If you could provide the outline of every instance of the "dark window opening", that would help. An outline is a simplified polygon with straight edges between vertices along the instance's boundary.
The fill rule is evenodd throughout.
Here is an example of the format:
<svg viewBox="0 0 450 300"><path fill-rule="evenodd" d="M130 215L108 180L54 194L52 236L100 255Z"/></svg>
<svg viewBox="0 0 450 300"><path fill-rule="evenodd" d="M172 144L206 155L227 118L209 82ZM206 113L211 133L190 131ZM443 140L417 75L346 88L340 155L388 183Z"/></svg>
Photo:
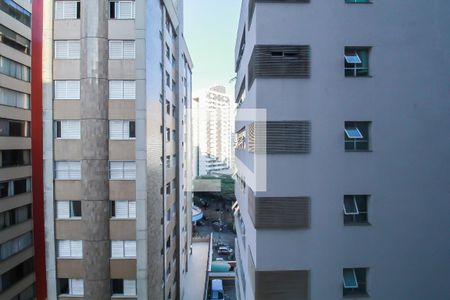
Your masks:
<svg viewBox="0 0 450 300"><path fill-rule="evenodd" d="M130 121L129 124L129 137L132 138L136 138L136 134L135 121Z"/></svg>

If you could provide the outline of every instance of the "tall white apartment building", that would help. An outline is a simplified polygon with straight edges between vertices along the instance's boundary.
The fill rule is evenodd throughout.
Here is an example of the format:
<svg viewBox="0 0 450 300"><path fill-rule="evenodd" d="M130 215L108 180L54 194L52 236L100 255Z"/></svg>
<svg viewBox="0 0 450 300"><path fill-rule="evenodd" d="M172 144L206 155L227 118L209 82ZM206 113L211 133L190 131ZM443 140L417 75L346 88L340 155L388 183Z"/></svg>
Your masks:
<svg viewBox="0 0 450 300"><path fill-rule="evenodd" d="M229 172L232 164L232 134L234 126L234 112L232 109L232 96L228 95L224 86L214 86L209 89L203 90L194 95L194 100L196 111L192 113L195 117L193 120L193 126L196 130L195 136L198 140L198 173L200 176L218 172Z"/></svg>
<svg viewBox="0 0 450 300"><path fill-rule="evenodd" d="M191 160L190 120L192 63L183 35L183 0L63 0L44 0L43 55L44 179L47 280L48 299L181 299L188 265L191 227L191 200L189 175Z"/></svg>
<svg viewBox="0 0 450 300"><path fill-rule="evenodd" d="M450 141L449 137L450 117L449 81L450 77L449 1L443 0L429 2L414 0L405 2L374 0L243 0L236 43L236 100L238 108L236 160L237 172L236 196L239 204L235 210L237 233L236 245L237 273L236 283L238 299L247 300L307 300L366 299L399 300L448 299L450 295L450 241L449 237L450 219Z"/></svg>

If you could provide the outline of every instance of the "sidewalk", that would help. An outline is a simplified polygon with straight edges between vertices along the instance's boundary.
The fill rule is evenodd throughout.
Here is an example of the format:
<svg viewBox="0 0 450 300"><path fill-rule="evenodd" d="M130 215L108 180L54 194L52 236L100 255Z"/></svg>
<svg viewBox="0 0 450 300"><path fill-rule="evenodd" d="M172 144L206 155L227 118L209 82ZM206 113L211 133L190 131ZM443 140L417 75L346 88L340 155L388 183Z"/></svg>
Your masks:
<svg viewBox="0 0 450 300"><path fill-rule="evenodd" d="M190 257L190 268L186 280L185 284L186 288L183 300L202 300L204 295L205 281L206 281L208 260L209 242L193 242L192 247L192 254Z"/></svg>

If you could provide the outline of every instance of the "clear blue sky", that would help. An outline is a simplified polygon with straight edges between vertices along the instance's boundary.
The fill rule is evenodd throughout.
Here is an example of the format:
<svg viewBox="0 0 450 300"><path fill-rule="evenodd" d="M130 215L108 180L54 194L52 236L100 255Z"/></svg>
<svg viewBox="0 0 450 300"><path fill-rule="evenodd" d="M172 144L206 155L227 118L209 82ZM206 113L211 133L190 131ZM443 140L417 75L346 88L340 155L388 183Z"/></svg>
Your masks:
<svg viewBox="0 0 450 300"><path fill-rule="evenodd" d="M234 82L228 83L235 75L234 68L234 49L241 4L241 0L184 0L184 35L186 40L194 63L193 78L193 92L216 84L225 85L229 89L234 87ZM234 94L234 90L229 90L230 94Z"/></svg>

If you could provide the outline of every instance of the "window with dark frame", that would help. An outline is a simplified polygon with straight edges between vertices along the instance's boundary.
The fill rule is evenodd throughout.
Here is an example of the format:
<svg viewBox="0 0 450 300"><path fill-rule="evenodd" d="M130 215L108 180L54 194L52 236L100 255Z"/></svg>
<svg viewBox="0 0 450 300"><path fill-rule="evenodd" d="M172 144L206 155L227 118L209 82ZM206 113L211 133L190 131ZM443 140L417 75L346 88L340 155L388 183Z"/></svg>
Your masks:
<svg viewBox="0 0 450 300"><path fill-rule="evenodd" d="M368 215L368 203L369 195L345 195L344 198L343 208L344 216L344 224L347 225L369 224Z"/></svg>
<svg viewBox="0 0 450 300"><path fill-rule="evenodd" d="M365 151L370 151L370 132L371 122L365 121L346 121L345 124L344 137L345 135L345 150L350 152Z"/></svg>
<svg viewBox="0 0 450 300"><path fill-rule="evenodd" d="M343 268L343 297L368 296L367 289L367 274L368 268Z"/></svg>
<svg viewBox="0 0 450 300"><path fill-rule="evenodd" d="M345 47L344 59L345 63L345 77L365 77L369 76L369 63L370 47Z"/></svg>

